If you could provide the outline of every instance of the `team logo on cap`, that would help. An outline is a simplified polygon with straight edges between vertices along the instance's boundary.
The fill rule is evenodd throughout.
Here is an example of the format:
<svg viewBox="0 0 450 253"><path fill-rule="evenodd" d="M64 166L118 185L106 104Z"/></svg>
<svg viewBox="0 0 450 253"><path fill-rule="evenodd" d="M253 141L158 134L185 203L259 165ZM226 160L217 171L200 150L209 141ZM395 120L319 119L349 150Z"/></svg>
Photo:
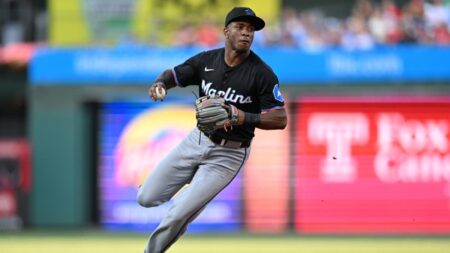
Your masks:
<svg viewBox="0 0 450 253"><path fill-rule="evenodd" d="M284 100L281 93L279 88L279 84L275 84L273 91L274 98L277 100L281 102L284 102Z"/></svg>

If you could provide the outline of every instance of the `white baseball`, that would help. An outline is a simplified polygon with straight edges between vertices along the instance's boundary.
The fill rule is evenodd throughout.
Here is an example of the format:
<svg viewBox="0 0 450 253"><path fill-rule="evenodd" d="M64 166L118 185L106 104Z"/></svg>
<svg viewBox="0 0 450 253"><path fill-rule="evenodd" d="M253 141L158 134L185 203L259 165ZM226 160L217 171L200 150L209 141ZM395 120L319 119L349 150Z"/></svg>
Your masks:
<svg viewBox="0 0 450 253"><path fill-rule="evenodd" d="M166 92L164 88L160 87L156 87L155 91L156 95L156 99L162 100L166 96Z"/></svg>

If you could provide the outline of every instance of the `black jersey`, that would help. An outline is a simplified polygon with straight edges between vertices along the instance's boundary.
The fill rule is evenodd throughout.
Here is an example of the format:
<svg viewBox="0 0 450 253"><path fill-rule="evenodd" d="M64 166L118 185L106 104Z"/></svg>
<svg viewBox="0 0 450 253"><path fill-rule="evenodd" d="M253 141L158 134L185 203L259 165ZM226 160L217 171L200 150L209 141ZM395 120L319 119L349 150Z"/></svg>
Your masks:
<svg viewBox="0 0 450 253"><path fill-rule="evenodd" d="M171 71L178 86L184 87L190 85L199 85L199 96L210 95L218 95L224 98L228 102L243 111L253 113L263 113L267 111L282 108L284 107L284 101L279 88L278 79L270 67L261 60L255 53L251 51L248 57L241 63L234 67L230 67L225 63L224 54L226 49L222 48L200 53L192 57L176 67ZM247 141L252 139L254 135L254 127L246 125L234 126L232 130L217 130L214 134L222 138L238 141Z"/></svg>

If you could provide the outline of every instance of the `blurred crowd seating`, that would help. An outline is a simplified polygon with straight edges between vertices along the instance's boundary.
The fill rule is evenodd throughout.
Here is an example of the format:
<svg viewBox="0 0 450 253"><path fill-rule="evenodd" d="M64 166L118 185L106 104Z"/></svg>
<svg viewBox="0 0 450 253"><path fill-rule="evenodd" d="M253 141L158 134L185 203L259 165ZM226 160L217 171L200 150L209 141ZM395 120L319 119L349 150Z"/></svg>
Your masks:
<svg viewBox="0 0 450 253"><path fill-rule="evenodd" d="M266 28L255 34L254 47L277 47L300 48L311 51L333 48L340 48L362 50L369 49L382 45L412 44L431 45L450 45L450 0L355 0L347 14L338 17L325 14L324 10L318 6L312 9L297 9L284 4L277 22L269 22ZM94 38L92 44L119 44L116 46L156 45L186 47L199 46L209 48L215 48L223 45L223 22L214 22L210 20L206 20L199 23L188 20L180 25L176 24L171 28L170 33L165 30L152 31L152 35L144 39L138 39L130 34L117 34L115 42L104 41L100 38ZM33 0L0 0L2 9L0 14L5 16L3 24L0 21L1 35L0 46L6 46L12 44L26 42L39 42L46 43L48 39L49 13L43 5L44 0L37 0L42 3L37 7L32 4ZM35 18L29 18L29 13L35 13ZM162 41L161 38L165 36L170 39Z"/></svg>
<svg viewBox="0 0 450 253"><path fill-rule="evenodd" d="M342 47L346 49L366 50L381 45L390 45L414 43L419 44L450 45L450 1L436 0L412 0L403 5L398 4L392 0L384 0L377 2L366 0L357 0L348 17L340 18L324 15L319 9L299 11L289 7L283 8L278 23L270 24L264 29L255 35L254 46L261 47L281 46L285 47L300 48L307 50L319 50L330 48ZM196 46L215 47L223 44L222 24L213 24L208 21L197 26L187 23L181 26L173 39L173 46Z"/></svg>

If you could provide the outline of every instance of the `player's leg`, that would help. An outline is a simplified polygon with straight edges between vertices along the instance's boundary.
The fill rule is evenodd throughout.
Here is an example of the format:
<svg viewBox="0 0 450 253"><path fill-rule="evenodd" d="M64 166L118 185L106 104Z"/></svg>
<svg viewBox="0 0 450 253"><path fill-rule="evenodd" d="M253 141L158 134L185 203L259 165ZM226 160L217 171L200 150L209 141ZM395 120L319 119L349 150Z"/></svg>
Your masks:
<svg viewBox="0 0 450 253"><path fill-rule="evenodd" d="M174 202L162 222L150 237L148 243L146 250L147 253L158 253L163 252L169 248L185 231L188 225L205 207L208 203L234 179L243 165L248 155L247 149L226 149L220 150L214 149L217 154L213 159L208 159L208 163L200 165L189 186L182 191L174 200Z"/></svg>
<svg viewBox="0 0 450 253"><path fill-rule="evenodd" d="M173 195L179 191L183 186L191 180L198 166L199 156L202 156L202 151L199 147L197 130L193 130L187 137L162 160L149 175L145 182L139 187L137 197L139 205L146 207L150 207L159 205L171 199Z"/></svg>

